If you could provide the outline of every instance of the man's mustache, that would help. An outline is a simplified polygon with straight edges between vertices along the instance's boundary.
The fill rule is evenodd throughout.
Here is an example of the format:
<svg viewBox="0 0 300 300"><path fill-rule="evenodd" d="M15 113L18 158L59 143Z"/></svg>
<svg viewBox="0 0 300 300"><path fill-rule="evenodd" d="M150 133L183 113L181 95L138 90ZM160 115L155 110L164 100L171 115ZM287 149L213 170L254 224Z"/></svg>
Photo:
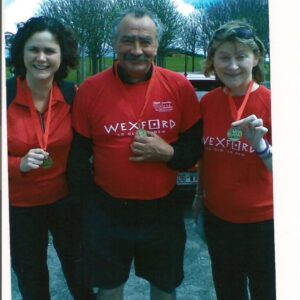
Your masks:
<svg viewBox="0 0 300 300"><path fill-rule="evenodd" d="M129 53L125 53L127 54L124 54L123 58L125 58L123 59L127 61L142 62L149 61L149 60L148 56L144 55L144 54L136 56L137 55L133 55Z"/></svg>

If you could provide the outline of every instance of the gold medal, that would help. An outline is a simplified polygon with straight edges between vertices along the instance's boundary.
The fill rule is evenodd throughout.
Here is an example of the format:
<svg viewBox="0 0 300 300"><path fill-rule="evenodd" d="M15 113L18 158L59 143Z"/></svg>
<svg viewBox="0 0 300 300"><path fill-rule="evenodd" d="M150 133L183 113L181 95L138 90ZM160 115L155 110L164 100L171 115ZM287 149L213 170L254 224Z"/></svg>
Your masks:
<svg viewBox="0 0 300 300"><path fill-rule="evenodd" d="M43 160L43 162L42 167L46 169L48 169L52 167L54 163L53 159L49 156Z"/></svg>
<svg viewBox="0 0 300 300"><path fill-rule="evenodd" d="M139 136L143 137L147 137L147 132L143 129L139 129L136 131L136 135Z"/></svg>
<svg viewBox="0 0 300 300"><path fill-rule="evenodd" d="M241 138L243 134L241 128L237 127L234 127L230 128L227 132L227 136L230 141L240 141Z"/></svg>

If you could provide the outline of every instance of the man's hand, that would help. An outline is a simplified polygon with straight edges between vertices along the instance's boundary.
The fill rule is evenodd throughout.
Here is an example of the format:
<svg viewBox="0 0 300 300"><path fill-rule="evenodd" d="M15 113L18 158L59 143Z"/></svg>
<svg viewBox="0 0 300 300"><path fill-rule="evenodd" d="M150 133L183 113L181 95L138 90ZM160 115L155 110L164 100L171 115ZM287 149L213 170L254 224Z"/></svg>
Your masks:
<svg viewBox="0 0 300 300"><path fill-rule="evenodd" d="M170 145L158 135L150 131L146 131L147 136L141 136L135 135L133 143L130 145L133 155L129 159L134 162L143 162L147 161L160 162L166 162L170 160L174 153L174 148Z"/></svg>

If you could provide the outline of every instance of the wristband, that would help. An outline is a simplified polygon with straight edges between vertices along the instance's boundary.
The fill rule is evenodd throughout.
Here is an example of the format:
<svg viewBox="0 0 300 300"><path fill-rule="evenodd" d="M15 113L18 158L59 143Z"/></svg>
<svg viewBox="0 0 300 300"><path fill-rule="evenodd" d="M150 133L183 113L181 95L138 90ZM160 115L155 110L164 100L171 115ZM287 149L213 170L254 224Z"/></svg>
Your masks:
<svg viewBox="0 0 300 300"><path fill-rule="evenodd" d="M265 140L266 144L266 148L265 149L261 151L256 151L255 149L255 151L259 156L263 156L268 152L269 148L270 147L268 142L266 141Z"/></svg>
<svg viewBox="0 0 300 300"><path fill-rule="evenodd" d="M262 156L264 157L260 156L260 157L262 160L266 160L270 158L271 156L272 158L272 149L273 148L269 147L269 150L266 155Z"/></svg>

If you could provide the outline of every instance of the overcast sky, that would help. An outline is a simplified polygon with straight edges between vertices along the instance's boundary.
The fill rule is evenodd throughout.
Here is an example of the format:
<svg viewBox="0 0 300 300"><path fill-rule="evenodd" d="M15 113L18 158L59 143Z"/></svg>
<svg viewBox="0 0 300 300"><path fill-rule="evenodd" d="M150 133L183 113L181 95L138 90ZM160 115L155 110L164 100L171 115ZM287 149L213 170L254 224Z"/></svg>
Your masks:
<svg viewBox="0 0 300 300"><path fill-rule="evenodd" d="M4 31L16 32L16 24L20 22L26 21L28 19L33 16L39 6L39 4L43 0L4 0ZM195 0L173 0L177 5L178 9L182 14L186 15L193 11L193 7L190 3L195 2Z"/></svg>

